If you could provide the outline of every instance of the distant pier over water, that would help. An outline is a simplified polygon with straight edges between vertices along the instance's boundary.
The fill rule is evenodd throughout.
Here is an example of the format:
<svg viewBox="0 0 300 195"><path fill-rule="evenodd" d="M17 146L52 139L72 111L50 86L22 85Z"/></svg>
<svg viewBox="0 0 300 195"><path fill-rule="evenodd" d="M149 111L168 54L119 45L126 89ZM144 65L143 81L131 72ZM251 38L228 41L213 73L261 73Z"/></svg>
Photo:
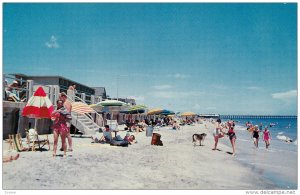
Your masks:
<svg viewBox="0 0 300 195"><path fill-rule="evenodd" d="M220 115L221 118L226 119L238 119L251 118L260 119L264 119L269 118L267 119L276 118L297 118L297 116L289 115Z"/></svg>

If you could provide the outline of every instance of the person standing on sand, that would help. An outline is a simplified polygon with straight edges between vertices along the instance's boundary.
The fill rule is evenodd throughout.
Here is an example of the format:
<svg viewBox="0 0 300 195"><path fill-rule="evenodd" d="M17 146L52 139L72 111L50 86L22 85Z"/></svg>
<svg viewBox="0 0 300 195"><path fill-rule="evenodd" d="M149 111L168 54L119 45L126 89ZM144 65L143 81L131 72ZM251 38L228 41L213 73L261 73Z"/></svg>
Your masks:
<svg viewBox="0 0 300 195"><path fill-rule="evenodd" d="M252 135L254 142L255 147L258 148L259 134L260 130L258 129L258 125L255 125L253 132L252 130Z"/></svg>
<svg viewBox="0 0 300 195"><path fill-rule="evenodd" d="M57 100L57 108L51 115L51 120L53 120L53 124L51 128L53 129L54 139L53 153L53 157L57 156L56 155L57 145L59 135L61 136L61 140L64 153L64 157L66 157L66 137L69 132L69 130L67 126L67 121L70 120L70 115L64 107L63 105L63 101L61 100Z"/></svg>
<svg viewBox="0 0 300 195"><path fill-rule="evenodd" d="M266 126L263 132L263 140L264 140L266 144L266 145L267 150L270 144L271 136L271 135L269 131L267 126Z"/></svg>
<svg viewBox="0 0 300 195"><path fill-rule="evenodd" d="M71 115L72 106L71 103L67 100L67 96L63 91L60 95L59 99L63 101L63 104L64 106ZM72 138L70 133L70 129L71 125L70 121L67 121L68 132L66 136L66 137L68 141L69 149L67 150L71 152L73 151L72 146ZM60 151L63 151L63 147L62 148L61 146Z"/></svg>
<svg viewBox="0 0 300 195"><path fill-rule="evenodd" d="M221 126L221 119L217 119L216 127L213 134L215 142L214 147L212 150L217 150L217 146L219 138L220 138L224 137L224 133L225 134L222 129L224 128Z"/></svg>
<svg viewBox="0 0 300 195"><path fill-rule="evenodd" d="M236 135L234 129L234 128L235 127L231 126L228 131L227 136L228 134L233 150L232 156L233 155L237 154L235 152L235 147Z"/></svg>

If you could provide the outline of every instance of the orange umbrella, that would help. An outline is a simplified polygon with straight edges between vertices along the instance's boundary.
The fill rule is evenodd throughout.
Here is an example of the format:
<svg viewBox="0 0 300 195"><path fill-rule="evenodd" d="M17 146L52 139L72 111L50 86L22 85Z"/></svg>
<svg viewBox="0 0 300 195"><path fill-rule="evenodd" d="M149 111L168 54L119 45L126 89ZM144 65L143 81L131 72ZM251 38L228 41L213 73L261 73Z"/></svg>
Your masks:
<svg viewBox="0 0 300 195"><path fill-rule="evenodd" d="M147 114L150 115L154 115L159 113L163 111L164 110L160 108L157 108L149 110Z"/></svg>
<svg viewBox="0 0 300 195"><path fill-rule="evenodd" d="M196 113L192 112L184 112L180 115L183 116L193 116L198 115Z"/></svg>

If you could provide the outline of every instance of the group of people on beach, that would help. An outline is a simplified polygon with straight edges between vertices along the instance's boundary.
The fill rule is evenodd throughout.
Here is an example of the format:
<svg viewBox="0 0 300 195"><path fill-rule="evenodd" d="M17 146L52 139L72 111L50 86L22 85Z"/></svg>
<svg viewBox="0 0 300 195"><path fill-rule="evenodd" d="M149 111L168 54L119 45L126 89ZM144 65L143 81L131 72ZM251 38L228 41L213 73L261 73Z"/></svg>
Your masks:
<svg viewBox="0 0 300 195"><path fill-rule="evenodd" d="M271 138L271 134L268 128L268 126L265 126L263 130L263 124L261 123L258 125L252 125L252 123L248 122L246 124L247 130L251 133L251 137L252 137L255 147L258 148L258 144L261 131L263 135L263 141L265 142L267 150L269 147Z"/></svg>
<svg viewBox="0 0 300 195"><path fill-rule="evenodd" d="M221 123L221 119L217 119L216 121L216 125L215 129L213 133L215 143L214 144L214 148L211 150L217 150L217 146L219 139L224 137L226 135L228 136L233 150L232 155L236 155L235 148L236 134L234 129L235 125L235 123L233 120L229 120L226 124ZM259 135L261 131L263 134L263 139L266 145L267 150L270 146L271 134L267 126L266 125L263 131L263 126L261 122L260 125L254 125L254 126L250 123L246 123L247 129L251 134L251 137L253 140L255 147L258 148L258 144L260 135ZM226 133L225 129L226 130L228 131Z"/></svg>
<svg viewBox="0 0 300 195"><path fill-rule="evenodd" d="M235 126L235 122L232 120L228 121L225 125L223 123L222 125L221 119L217 119L216 124L215 130L214 130L213 134L215 143L214 144L214 148L211 150L218 150L217 147L219 139L225 137L223 136L228 135L233 150L232 155L235 155L235 146L236 136L234 128ZM227 129L227 132L224 131L224 129Z"/></svg>

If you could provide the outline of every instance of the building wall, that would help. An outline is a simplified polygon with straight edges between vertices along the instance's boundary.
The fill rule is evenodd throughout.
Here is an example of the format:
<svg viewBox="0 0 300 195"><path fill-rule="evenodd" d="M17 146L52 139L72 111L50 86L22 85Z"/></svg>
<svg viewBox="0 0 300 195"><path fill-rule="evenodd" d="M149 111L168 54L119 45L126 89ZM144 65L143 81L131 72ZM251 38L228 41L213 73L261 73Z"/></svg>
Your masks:
<svg viewBox="0 0 300 195"><path fill-rule="evenodd" d="M31 123L31 127L34 128L35 123L35 119L31 119L27 117L23 117L22 114L23 109L26 105L26 103L20 102L12 102L4 101L3 104L3 139L8 139L8 135L10 134L14 134L19 133L24 137L26 136L26 132L25 129L29 129L29 123ZM52 133L51 126L52 123L50 119L38 119L37 127L38 133L38 134L42 135L43 134L48 134Z"/></svg>

